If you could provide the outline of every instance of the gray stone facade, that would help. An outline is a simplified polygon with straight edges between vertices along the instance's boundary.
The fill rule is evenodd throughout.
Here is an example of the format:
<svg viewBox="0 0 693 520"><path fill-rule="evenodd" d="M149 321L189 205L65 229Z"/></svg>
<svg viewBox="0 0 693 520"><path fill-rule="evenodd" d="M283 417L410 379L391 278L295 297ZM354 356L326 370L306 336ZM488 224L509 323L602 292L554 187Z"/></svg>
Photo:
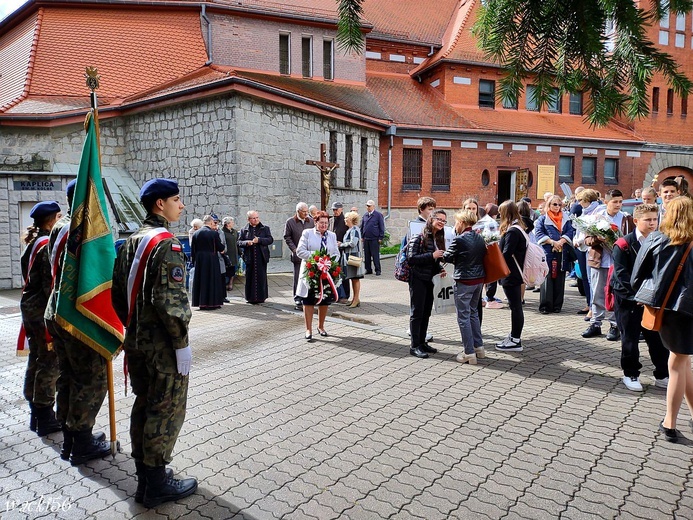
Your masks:
<svg viewBox="0 0 693 520"><path fill-rule="evenodd" d="M245 213L252 208L260 211L262 221L271 228L279 253L283 243L283 224L293 214L298 201L319 205L320 199L319 173L316 167L304 164L309 159L319 160L320 143L329 143L330 132L337 132L337 161L344 166L346 135L352 135L355 185L359 186L361 139L367 139L366 188L344 188L344 167L336 172L336 187L332 189L330 201L342 201L347 209L355 204L363 212L367 198L377 199L379 133L375 131L249 97L230 95L171 106L122 118L101 120L102 164L126 169L138 185L156 176L178 178L186 208L181 221L172 228L176 233L186 233L190 220L210 212L236 217L239 228L246 224ZM2 127L0 131L0 230L0 275L0 288L21 287L20 254L20 203L53 200L65 204L64 192L13 191L13 180L37 179L35 172L40 169L47 173L40 179L60 181L63 189L70 178L51 174L56 164L79 165L85 132L79 123L50 129Z"/></svg>

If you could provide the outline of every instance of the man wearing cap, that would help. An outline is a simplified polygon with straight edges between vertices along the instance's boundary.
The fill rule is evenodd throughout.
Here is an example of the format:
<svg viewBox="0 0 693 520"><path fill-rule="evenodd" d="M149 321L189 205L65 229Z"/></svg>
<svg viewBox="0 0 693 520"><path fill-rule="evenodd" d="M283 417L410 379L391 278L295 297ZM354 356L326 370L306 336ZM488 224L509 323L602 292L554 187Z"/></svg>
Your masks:
<svg viewBox="0 0 693 520"><path fill-rule="evenodd" d="M340 202L334 202L331 207L333 214L329 221L328 229L336 234L338 245L343 241L344 236L348 230L343 213L343 204ZM338 288L338 293L339 299L336 303L345 303L348 299L350 295L349 283L342 283ZM346 269L343 269L343 276L346 276Z"/></svg>
<svg viewBox="0 0 693 520"><path fill-rule="evenodd" d="M26 354L24 337L28 343L28 357L23 392L31 410L30 429L41 436L60 431L61 427L55 417L53 406L55 402L56 384L58 376L58 365L57 358L50 344L51 338L47 336L43 317L51 287L51 270L46 248L51 228L60 216L60 207L56 201L48 201L35 204L30 213L34 225L28 227L22 241L27 246L21 257L21 269L24 285L20 303L22 322L18 347L18 354Z"/></svg>
<svg viewBox="0 0 693 520"><path fill-rule="evenodd" d="M285 222L284 239L291 253L291 261L293 265L293 291L292 293L296 310L302 310L302 299L296 296L296 292L300 269L301 259L295 254L302 234L304 230L314 228L314 221L309 215L309 210L308 205L304 202L299 202L296 206L296 213Z"/></svg>
<svg viewBox="0 0 693 520"><path fill-rule="evenodd" d="M104 457L111 454L110 446L103 431L94 435L92 431L99 411L107 394L107 374L106 361L100 354L82 342L58 325L55 319L65 249L71 222L70 212L76 181L72 180L67 186L66 191L68 204L68 213L57 221L50 232L47 250L52 272L52 288L44 315L46 326L53 339L53 347L58 359L59 371L56 400L58 420L61 424L63 433L63 445L60 455L61 459L68 460L74 465L79 465L93 459Z"/></svg>
<svg viewBox="0 0 693 520"><path fill-rule="evenodd" d="M385 234L385 224L383 215L375 209L375 202L369 199L366 203L367 212L364 215L360 226L362 234L364 246L365 274L372 274L371 261L373 262L376 276L381 276L381 266L379 249Z"/></svg>
<svg viewBox="0 0 693 520"><path fill-rule="evenodd" d="M133 391L136 397L131 414L130 434L138 481L135 500L149 507L188 496L197 489L197 481L193 479L174 479L165 466L171 462L173 449L184 420L192 355L188 340L188 329L191 313L185 286L185 258L181 243L168 229L169 223L178 221L184 206L181 201L177 182L170 179L153 179L144 184L140 192L140 200L147 213L143 226L127 240L118 253L114 269L112 295L113 306L126 328L124 343Z"/></svg>

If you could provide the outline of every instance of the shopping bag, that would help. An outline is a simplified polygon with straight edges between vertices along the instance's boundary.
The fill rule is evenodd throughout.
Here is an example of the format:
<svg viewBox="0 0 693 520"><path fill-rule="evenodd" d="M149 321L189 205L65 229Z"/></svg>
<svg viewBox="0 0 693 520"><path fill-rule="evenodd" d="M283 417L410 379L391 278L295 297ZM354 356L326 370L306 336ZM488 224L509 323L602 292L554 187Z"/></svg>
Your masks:
<svg viewBox="0 0 693 520"><path fill-rule="evenodd" d="M436 275L432 278L434 285L434 310L436 314L443 314L455 312L455 306L453 290L453 285L454 281L451 276L440 277L442 275Z"/></svg>

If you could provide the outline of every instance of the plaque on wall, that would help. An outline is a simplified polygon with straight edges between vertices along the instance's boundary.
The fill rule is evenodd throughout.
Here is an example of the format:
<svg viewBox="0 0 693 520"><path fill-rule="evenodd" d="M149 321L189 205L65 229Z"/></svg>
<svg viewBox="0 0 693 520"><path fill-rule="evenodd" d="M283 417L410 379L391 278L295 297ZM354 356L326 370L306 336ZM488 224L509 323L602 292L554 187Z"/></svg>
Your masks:
<svg viewBox="0 0 693 520"><path fill-rule="evenodd" d="M42 180L13 180L14 190L19 191L62 191L62 181Z"/></svg>

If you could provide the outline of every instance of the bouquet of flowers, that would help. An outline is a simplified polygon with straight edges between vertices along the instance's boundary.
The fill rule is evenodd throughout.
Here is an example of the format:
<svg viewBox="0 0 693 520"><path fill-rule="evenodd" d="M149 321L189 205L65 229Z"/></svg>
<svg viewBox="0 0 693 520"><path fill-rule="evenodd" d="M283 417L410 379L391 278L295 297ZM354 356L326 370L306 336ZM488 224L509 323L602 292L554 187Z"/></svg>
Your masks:
<svg viewBox="0 0 693 520"><path fill-rule="evenodd" d="M498 230L493 230L488 227L485 227L480 234L484 240L487 245L496 242L500 241L500 234Z"/></svg>
<svg viewBox="0 0 693 520"><path fill-rule="evenodd" d="M574 228L591 237L597 237L603 241L602 245L611 251L615 242L622 235L617 225L610 222L606 216L602 215L587 215L578 217L572 217Z"/></svg>
<svg viewBox="0 0 693 520"><path fill-rule="evenodd" d="M305 272L304 276L308 283L309 288L316 294L318 304L326 298L331 297L337 301L337 288L342 282L340 275L342 269L336 259L336 257L331 257L324 248L323 248L313 254L314 255L305 262Z"/></svg>

